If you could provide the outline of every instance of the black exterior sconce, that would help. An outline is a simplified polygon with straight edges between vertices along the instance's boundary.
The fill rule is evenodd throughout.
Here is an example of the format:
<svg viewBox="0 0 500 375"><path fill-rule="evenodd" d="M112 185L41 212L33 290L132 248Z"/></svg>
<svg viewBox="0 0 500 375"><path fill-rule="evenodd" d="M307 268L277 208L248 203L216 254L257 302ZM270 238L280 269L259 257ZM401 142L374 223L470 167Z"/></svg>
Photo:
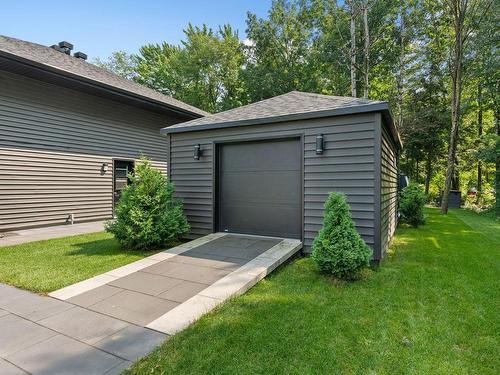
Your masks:
<svg viewBox="0 0 500 375"><path fill-rule="evenodd" d="M319 155L323 154L324 148L324 136L321 134L320 134L316 136L316 154Z"/></svg>
<svg viewBox="0 0 500 375"><path fill-rule="evenodd" d="M200 144L196 144L194 147L194 155L193 153L194 160L199 160L201 155L202 155Z"/></svg>

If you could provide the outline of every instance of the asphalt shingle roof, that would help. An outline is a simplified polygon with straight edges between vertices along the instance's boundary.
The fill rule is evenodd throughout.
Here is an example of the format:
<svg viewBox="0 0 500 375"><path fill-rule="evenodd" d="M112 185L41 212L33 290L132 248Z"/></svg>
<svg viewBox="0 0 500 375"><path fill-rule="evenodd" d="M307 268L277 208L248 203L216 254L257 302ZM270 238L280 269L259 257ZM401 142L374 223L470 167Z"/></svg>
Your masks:
<svg viewBox="0 0 500 375"><path fill-rule="evenodd" d="M0 35L0 55L9 55L43 65L45 67L88 80L104 86L137 96L155 103L180 110L184 112L198 116L205 116L209 113L187 104L127 79L123 78L95 65L78 58L63 53L46 46Z"/></svg>
<svg viewBox="0 0 500 375"><path fill-rule="evenodd" d="M320 117L335 115L382 110L389 110L386 102L349 97L330 96L296 91L293 91L285 94L237 108L171 126L163 129L163 133L168 133L200 130L208 127L213 128L287 121L297 119Z"/></svg>

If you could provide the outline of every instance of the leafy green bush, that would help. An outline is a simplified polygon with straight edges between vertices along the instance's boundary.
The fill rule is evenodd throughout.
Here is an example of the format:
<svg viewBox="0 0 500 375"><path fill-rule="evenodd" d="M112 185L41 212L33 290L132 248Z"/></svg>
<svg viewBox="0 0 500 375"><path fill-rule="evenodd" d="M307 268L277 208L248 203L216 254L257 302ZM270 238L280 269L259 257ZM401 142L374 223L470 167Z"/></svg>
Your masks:
<svg viewBox="0 0 500 375"><path fill-rule="evenodd" d="M356 230L350 214L350 208L347 202L344 194L335 192L330 194L325 204L324 211L324 219L323 226L318 235L315 239L312 246L312 258L318 266L321 271L329 273L338 278L343 279L352 279L356 277L361 269L368 265L373 251L366 245Z"/></svg>
<svg viewBox="0 0 500 375"><path fill-rule="evenodd" d="M422 224L425 224L425 219L423 210L426 200L426 196L423 187L420 185L415 183L411 183L400 192L399 210L401 215L401 220L414 227L417 227Z"/></svg>
<svg viewBox="0 0 500 375"><path fill-rule="evenodd" d="M139 250L151 249L173 244L181 237L189 232L189 225L183 213L182 203L173 199L174 186L166 180L159 170L152 167L150 161L143 157L136 167L135 172L129 176L131 183L123 192L115 210L116 219L106 223L106 231L112 233L122 246L130 249Z"/></svg>

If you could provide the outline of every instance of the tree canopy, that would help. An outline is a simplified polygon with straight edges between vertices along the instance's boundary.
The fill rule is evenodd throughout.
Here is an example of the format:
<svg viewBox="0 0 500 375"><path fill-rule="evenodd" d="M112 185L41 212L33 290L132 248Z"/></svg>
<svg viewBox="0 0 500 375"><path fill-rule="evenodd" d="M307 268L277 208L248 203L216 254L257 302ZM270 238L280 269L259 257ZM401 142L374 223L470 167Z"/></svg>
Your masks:
<svg viewBox="0 0 500 375"><path fill-rule="evenodd" d="M95 62L116 73L210 112L218 112L295 90L345 96L352 95L389 102L405 146L399 166L414 182L423 183L431 201L436 201L445 187L446 172L451 173L449 188L460 189L465 196L470 191L476 192L477 204L491 205L493 193L500 190L498 155L499 121L499 3L492 0L348 0L340 2L328 0L274 0L266 17L260 18L248 12L246 35L241 35L228 24L214 30L205 25L185 27L183 41L178 45L166 43L145 45L133 56L118 51L106 61Z"/></svg>

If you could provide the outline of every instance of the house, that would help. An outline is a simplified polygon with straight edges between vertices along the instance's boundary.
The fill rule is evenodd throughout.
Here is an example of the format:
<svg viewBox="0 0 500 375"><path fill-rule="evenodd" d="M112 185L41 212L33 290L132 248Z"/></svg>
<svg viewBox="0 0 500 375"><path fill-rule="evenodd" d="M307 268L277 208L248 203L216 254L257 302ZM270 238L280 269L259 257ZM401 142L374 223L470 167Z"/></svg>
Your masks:
<svg viewBox="0 0 500 375"><path fill-rule="evenodd" d="M380 260L395 230L397 218L398 157L402 146L386 102L293 92L238 108L167 127L161 130L168 139L168 175L175 184L177 196L183 200L184 208L191 226L191 236L195 237L218 231L303 239L305 251L310 251L312 242L322 225L324 204L329 192L338 191L346 194L357 230L374 251L374 260Z"/></svg>
<svg viewBox="0 0 500 375"><path fill-rule="evenodd" d="M136 160L143 154L151 158L155 166L166 172L166 140L160 136L160 128L198 118L208 113L113 74L85 61L85 54L78 52L71 55L72 45L64 42L51 48L0 35L0 232L31 227L107 219L112 218L114 205L127 181L127 172L132 169Z"/></svg>

